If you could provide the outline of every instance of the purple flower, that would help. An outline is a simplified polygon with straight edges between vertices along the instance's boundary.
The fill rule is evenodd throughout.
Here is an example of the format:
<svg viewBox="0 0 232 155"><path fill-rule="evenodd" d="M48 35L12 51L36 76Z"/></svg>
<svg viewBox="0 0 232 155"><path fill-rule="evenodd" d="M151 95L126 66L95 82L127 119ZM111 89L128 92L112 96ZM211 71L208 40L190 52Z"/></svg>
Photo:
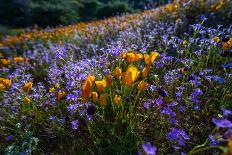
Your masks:
<svg viewBox="0 0 232 155"><path fill-rule="evenodd" d="M213 118L212 121L217 127L226 128L232 128L232 124L231 121L230 121L226 119L217 119Z"/></svg>
<svg viewBox="0 0 232 155"><path fill-rule="evenodd" d="M175 119L171 118L170 121L170 123L174 125L178 125L178 121Z"/></svg>
<svg viewBox="0 0 232 155"><path fill-rule="evenodd" d="M173 111L172 110L170 107L164 107L161 112L162 114L166 114L172 117L175 117L176 115L177 114Z"/></svg>
<svg viewBox="0 0 232 155"><path fill-rule="evenodd" d="M73 130L77 130L78 128L79 123L78 120L75 120L71 122L71 127Z"/></svg>
<svg viewBox="0 0 232 155"><path fill-rule="evenodd" d="M49 119L54 122L55 120L56 122L56 116L50 116L50 118Z"/></svg>
<svg viewBox="0 0 232 155"><path fill-rule="evenodd" d="M157 147L152 145L150 142L145 142L147 143L142 144L142 147L145 153L149 155L156 155L157 149Z"/></svg>
<svg viewBox="0 0 232 155"><path fill-rule="evenodd" d="M211 145L215 145L219 144L219 141L215 139L215 136L213 135L209 135L209 140Z"/></svg>
<svg viewBox="0 0 232 155"><path fill-rule="evenodd" d="M10 141L13 140L13 136L14 135L10 134L6 137L5 138L6 141Z"/></svg>
<svg viewBox="0 0 232 155"><path fill-rule="evenodd" d="M145 110L148 110L150 108L151 104L150 102L144 102L144 105L143 106Z"/></svg>
<svg viewBox="0 0 232 155"><path fill-rule="evenodd" d="M69 104L71 105L67 106L67 109L72 116L76 111L79 106L78 104Z"/></svg>
<svg viewBox="0 0 232 155"><path fill-rule="evenodd" d="M221 66L223 68L232 68L232 61L228 63Z"/></svg>
<svg viewBox="0 0 232 155"><path fill-rule="evenodd" d="M182 130L177 128L172 128L170 132L168 132L167 137L168 140L174 141L178 142L179 145L184 146L186 145L186 141L184 140L188 140L191 138L185 133L186 132Z"/></svg>
<svg viewBox="0 0 232 155"><path fill-rule="evenodd" d="M185 106L179 106L179 110L180 112L184 112L185 110Z"/></svg>
<svg viewBox="0 0 232 155"><path fill-rule="evenodd" d="M161 106L164 102L162 97L160 97L157 99L156 100L155 102L157 106Z"/></svg>
<svg viewBox="0 0 232 155"><path fill-rule="evenodd" d="M206 76L205 78L208 80L213 80L221 84L225 82L225 79L218 76Z"/></svg>
<svg viewBox="0 0 232 155"><path fill-rule="evenodd" d="M231 115L232 115L232 111L224 108L221 108L222 111L224 116Z"/></svg>

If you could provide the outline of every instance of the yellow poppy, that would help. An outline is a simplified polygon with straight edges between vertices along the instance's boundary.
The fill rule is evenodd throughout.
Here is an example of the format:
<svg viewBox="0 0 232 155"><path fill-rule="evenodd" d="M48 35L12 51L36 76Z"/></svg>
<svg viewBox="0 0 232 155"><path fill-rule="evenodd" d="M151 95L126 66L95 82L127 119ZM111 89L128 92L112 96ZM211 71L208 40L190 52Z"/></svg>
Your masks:
<svg viewBox="0 0 232 155"><path fill-rule="evenodd" d="M229 40L224 42L222 42L222 49L224 50L228 50L232 48L232 38L229 38Z"/></svg>
<svg viewBox="0 0 232 155"><path fill-rule="evenodd" d="M28 82L21 88L26 92L30 91L33 85L33 83L32 82Z"/></svg>
<svg viewBox="0 0 232 155"><path fill-rule="evenodd" d="M220 40L220 38L216 36L213 38L214 42L218 43Z"/></svg>
<svg viewBox="0 0 232 155"><path fill-rule="evenodd" d="M17 64L18 63L24 61L24 58L22 57L15 57L14 60Z"/></svg>
<svg viewBox="0 0 232 155"><path fill-rule="evenodd" d="M12 82L11 81L10 79L0 78L0 83L2 84L7 88L9 88L10 87Z"/></svg>
<svg viewBox="0 0 232 155"><path fill-rule="evenodd" d="M128 52L126 55L126 57L127 61L131 63L134 62L138 61L140 59L144 57L142 56L144 55L133 52Z"/></svg>
<svg viewBox="0 0 232 155"><path fill-rule="evenodd" d="M114 71L114 75L117 77L120 77L122 73L122 69L118 67L116 67Z"/></svg>
<svg viewBox="0 0 232 155"><path fill-rule="evenodd" d="M106 107L107 103L107 98L108 94L104 93L106 94L101 94L100 97L100 104L102 107Z"/></svg>
<svg viewBox="0 0 232 155"><path fill-rule="evenodd" d="M5 86L4 85L0 83L0 92L2 92L5 88Z"/></svg>
<svg viewBox="0 0 232 155"><path fill-rule="evenodd" d="M106 82L108 86L112 86L113 82L113 76L112 75L108 75L107 77L106 75Z"/></svg>
<svg viewBox="0 0 232 155"><path fill-rule="evenodd" d="M125 73L123 73L123 78L122 80L125 85L132 85L137 79L139 75L139 71L138 70L135 66L131 65L130 65L127 69Z"/></svg>
<svg viewBox="0 0 232 155"><path fill-rule="evenodd" d="M232 138L230 138L228 142L228 150L232 155Z"/></svg>
<svg viewBox="0 0 232 155"><path fill-rule="evenodd" d="M6 59L1 59L1 63L4 65L6 65L10 64L11 61Z"/></svg>
<svg viewBox="0 0 232 155"><path fill-rule="evenodd" d="M122 99L120 95L115 95L113 99L113 103L116 105L120 105L122 101Z"/></svg>
<svg viewBox="0 0 232 155"><path fill-rule="evenodd" d="M85 81L82 87L82 97L87 98L91 96L92 89L95 79L95 77L91 75L89 75L85 80Z"/></svg>
<svg viewBox="0 0 232 155"><path fill-rule="evenodd" d="M31 99L28 97L24 97L24 102L28 104L31 103Z"/></svg>
<svg viewBox="0 0 232 155"><path fill-rule="evenodd" d="M95 103L98 99L98 95L97 92L93 92L91 93L92 97L92 99Z"/></svg>
<svg viewBox="0 0 232 155"><path fill-rule="evenodd" d="M144 67L144 69L142 71L142 76L143 78L147 77L150 70L150 67Z"/></svg>
<svg viewBox="0 0 232 155"><path fill-rule="evenodd" d="M55 89L54 87L50 87L49 90L50 93L52 93L56 90Z"/></svg>
<svg viewBox="0 0 232 155"><path fill-rule="evenodd" d="M98 91L101 92L103 91L106 86L106 80L102 80L100 81L96 81L95 83Z"/></svg>
<svg viewBox="0 0 232 155"><path fill-rule="evenodd" d="M187 40L183 40L182 44L183 46L187 44L188 43Z"/></svg>
<svg viewBox="0 0 232 155"><path fill-rule="evenodd" d="M159 53L155 52L151 52L151 54L150 55L146 54L144 54L144 60L147 65L152 65L156 58L158 57Z"/></svg>
<svg viewBox="0 0 232 155"><path fill-rule="evenodd" d="M143 81L140 81L137 87L137 89L142 90L143 90L147 89L148 85L148 83Z"/></svg>
<svg viewBox="0 0 232 155"><path fill-rule="evenodd" d="M66 93L61 91L59 91L57 95L57 101L60 102L66 95Z"/></svg>

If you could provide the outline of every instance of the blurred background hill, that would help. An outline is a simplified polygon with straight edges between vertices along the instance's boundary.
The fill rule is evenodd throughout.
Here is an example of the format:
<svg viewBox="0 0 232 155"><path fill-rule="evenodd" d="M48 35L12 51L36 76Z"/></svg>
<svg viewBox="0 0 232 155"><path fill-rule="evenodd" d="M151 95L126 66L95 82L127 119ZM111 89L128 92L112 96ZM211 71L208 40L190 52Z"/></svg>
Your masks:
<svg viewBox="0 0 232 155"><path fill-rule="evenodd" d="M140 11L149 8L153 8L160 5L170 2L170 0L0 0L0 21L1 29L5 30L9 27L14 28L18 28L31 27L35 25L42 27L52 26L53 27L61 25L67 25L76 23L82 21L88 21L97 19L101 19L112 16L118 15L124 13L131 13Z"/></svg>

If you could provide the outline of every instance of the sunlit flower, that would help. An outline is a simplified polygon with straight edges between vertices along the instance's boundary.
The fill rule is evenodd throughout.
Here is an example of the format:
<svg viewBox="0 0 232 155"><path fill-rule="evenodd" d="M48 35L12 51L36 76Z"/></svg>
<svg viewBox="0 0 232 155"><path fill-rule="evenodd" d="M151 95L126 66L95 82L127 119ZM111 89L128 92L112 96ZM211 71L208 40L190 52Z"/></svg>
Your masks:
<svg viewBox="0 0 232 155"><path fill-rule="evenodd" d="M231 137L228 142L228 150L231 154L232 152L232 137Z"/></svg>
<svg viewBox="0 0 232 155"><path fill-rule="evenodd" d="M12 82L11 81L10 79L0 78L0 83L2 84L7 88L9 88L10 87Z"/></svg>
<svg viewBox="0 0 232 155"><path fill-rule="evenodd" d="M230 50L228 49L232 48L232 38L228 38L227 40L223 39L225 40L222 40L222 49L225 50Z"/></svg>
<svg viewBox="0 0 232 155"><path fill-rule="evenodd" d="M134 62L138 61L139 59L143 58L143 55L135 52L128 52L127 54L126 52L126 57L127 61L131 63Z"/></svg>
<svg viewBox="0 0 232 155"><path fill-rule="evenodd" d="M108 94L104 93L106 94L101 94L100 97L100 104L102 107L106 107L107 103L107 98Z"/></svg>
<svg viewBox="0 0 232 155"><path fill-rule="evenodd" d="M144 54L144 60L147 65L152 65L154 61L155 61L159 54L158 52L151 52L151 54L150 55L146 54Z"/></svg>
<svg viewBox="0 0 232 155"><path fill-rule="evenodd" d="M214 42L218 43L220 40L221 39L217 36L216 36L213 38Z"/></svg>
<svg viewBox="0 0 232 155"><path fill-rule="evenodd" d="M148 87L148 83L143 81L140 81L137 87L137 89L142 91L143 90L147 89Z"/></svg>
<svg viewBox="0 0 232 155"><path fill-rule="evenodd" d="M98 91L101 92L103 91L106 86L106 80L103 80L99 81L95 81L96 86Z"/></svg>
<svg viewBox="0 0 232 155"><path fill-rule="evenodd" d="M85 80L85 81L82 87L82 97L87 98L91 96L92 89L95 79L95 77L91 75L89 75Z"/></svg>
<svg viewBox="0 0 232 155"><path fill-rule="evenodd" d="M1 59L0 61L3 65L7 65L10 64L11 61L7 59Z"/></svg>
<svg viewBox="0 0 232 155"><path fill-rule="evenodd" d="M31 103L31 99L28 97L24 97L24 102L27 104Z"/></svg>
<svg viewBox="0 0 232 155"><path fill-rule="evenodd" d="M0 92L2 92L5 88L5 86L4 85L0 83Z"/></svg>
<svg viewBox="0 0 232 155"><path fill-rule="evenodd" d="M66 95L66 93L62 91L59 91L57 95L57 101L60 102Z"/></svg>
<svg viewBox="0 0 232 155"><path fill-rule="evenodd" d="M150 67L144 67L142 71L142 76L143 78L147 77L150 70Z"/></svg>
<svg viewBox="0 0 232 155"><path fill-rule="evenodd" d="M130 65L127 69L125 73L123 73L123 78L122 80L125 85L132 85L137 79L139 75L139 71L138 70L135 66L131 65Z"/></svg>
<svg viewBox="0 0 232 155"><path fill-rule="evenodd" d="M22 88L25 92L27 92L31 90L33 85L33 83L31 82L27 82L27 84L26 82Z"/></svg>
<svg viewBox="0 0 232 155"><path fill-rule="evenodd" d="M15 57L13 60L17 63L25 61L24 60L24 58L22 57Z"/></svg>
<svg viewBox="0 0 232 155"><path fill-rule="evenodd" d="M187 44L189 42L187 40L183 40L182 44L183 46Z"/></svg>
<svg viewBox="0 0 232 155"><path fill-rule="evenodd" d="M187 74L190 68L188 67L184 67L180 69L181 73L183 74Z"/></svg>
<svg viewBox="0 0 232 155"><path fill-rule="evenodd" d="M116 67L114 71L114 75L117 77L120 77L122 73L122 69L118 67Z"/></svg>
<svg viewBox="0 0 232 155"><path fill-rule="evenodd" d="M98 95L97 92L91 92L92 99L95 103L98 99Z"/></svg>
<svg viewBox="0 0 232 155"><path fill-rule="evenodd" d="M106 75L106 82L108 86L112 86L113 82L113 76L112 75L108 75L107 77Z"/></svg>
<svg viewBox="0 0 232 155"><path fill-rule="evenodd" d="M50 93L52 93L56 90L55 89L54 87L50 87L49 90Z"/></svg>
<svg viewBox="0 0 232 155"><path fill-rule="evenodd" d="M122 101L122 99L120 95L115 95L113 99L114 104L116 105L120 105Z"/></svg>

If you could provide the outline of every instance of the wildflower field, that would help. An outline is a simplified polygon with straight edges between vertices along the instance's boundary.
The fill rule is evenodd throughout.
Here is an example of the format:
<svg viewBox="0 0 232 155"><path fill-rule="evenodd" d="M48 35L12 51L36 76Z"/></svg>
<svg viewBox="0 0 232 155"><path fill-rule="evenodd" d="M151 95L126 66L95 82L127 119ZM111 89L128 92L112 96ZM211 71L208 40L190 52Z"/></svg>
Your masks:
<svg viewBox="0 0 232 155"><path fill-rule="evenodd" d="M5 37L0 40L0 154L12 155L49 154L106 155L209 155L232 155L232 0L181 0L165 5L153 10L148 10L140 13L114 17L102 20L51 29L35 30L17 35Z"/></svg>

